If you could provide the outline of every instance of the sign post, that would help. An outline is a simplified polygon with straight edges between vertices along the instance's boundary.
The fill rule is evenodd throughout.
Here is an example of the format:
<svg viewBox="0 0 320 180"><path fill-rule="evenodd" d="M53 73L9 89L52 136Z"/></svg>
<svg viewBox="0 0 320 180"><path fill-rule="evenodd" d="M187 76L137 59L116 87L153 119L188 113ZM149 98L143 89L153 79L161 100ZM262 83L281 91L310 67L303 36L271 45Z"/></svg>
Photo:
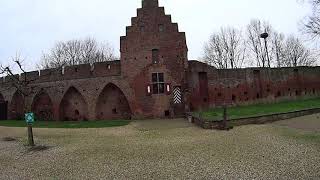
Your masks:
<svg viewBox="0 0 320 180"><path fill-rule="evenodd" d="M27 124L28 130L28 145L31 146L35 146L33 136L32 126L34 122L34 114L32 113L26 113L25 115L25 119Z"/></svg>

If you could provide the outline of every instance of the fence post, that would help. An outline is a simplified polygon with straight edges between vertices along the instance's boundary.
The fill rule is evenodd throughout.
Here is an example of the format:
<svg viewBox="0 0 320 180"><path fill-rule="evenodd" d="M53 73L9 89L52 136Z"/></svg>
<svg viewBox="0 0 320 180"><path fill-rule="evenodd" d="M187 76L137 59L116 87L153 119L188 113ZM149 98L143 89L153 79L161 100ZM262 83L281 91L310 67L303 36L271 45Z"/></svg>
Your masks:
<svg viewBox="0 0 320 180"><path fill-rule="evenodd" d="M223 128L226 129L227 129L227 107L225 104L223 107Z"/></svg>
<svg viewBox="0 0 320 180"><path fill-rule="evenodd" d="M32 126L31 124L28 124L28 145L31 146L35 146L34 141L33 135Z"/></svg>

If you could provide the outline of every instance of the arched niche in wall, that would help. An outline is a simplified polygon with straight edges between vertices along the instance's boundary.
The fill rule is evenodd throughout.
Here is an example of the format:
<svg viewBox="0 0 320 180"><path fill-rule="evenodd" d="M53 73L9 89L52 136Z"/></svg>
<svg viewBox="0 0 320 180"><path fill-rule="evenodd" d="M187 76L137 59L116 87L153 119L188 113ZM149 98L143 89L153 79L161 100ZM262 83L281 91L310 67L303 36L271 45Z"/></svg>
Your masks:
<svg viewBox="0 0 320 180"><path fill-rule="evenodd" d="M130 119L131 117L131 110L128 101L126 97L119 87L111 83L107 85L106 85L100 94L97 100L96 107L96 118L99 120L103 120L122 119Z"/></svg>
<svg viewBox="0 0 320 180"><path fill-rule="evenodd" d="M65 94L60 104L59 110L60 114L60 120L65 121L75 121L88 120L88 107L86 102L84 98L78 90L74 87L70 87Z"/></svg>
<svg viewBox="0 0 320 180"><path fill-rule="evenodd" d="M22 94L18 91L16 91L13 96L10 103L9 108L9 115L10 119L15 120L19 120L24 119L24 98Z"/></svg>
<svg viewBox="0 0 320 180"><path fill-rule="evenodd" d="M4 96L0 93L0 103L6 102L5 101Z"/></svg>
<svg viewBox="0 0 320 180"><path fill-rule="evenodd" d="M50 97L47 92L44 91L40 91L34 98L32 104L32 112L36 114L35 115L36 120L45 121L53 120L53 106L52 101Z"/></svg>
<svg viewBox="0 0 320 180"><path fill-rule="evenodd" d="M0 120L5 120L9 117L7 117L8 109L7 103L4 98L2 94L0 92Z"/></svg>

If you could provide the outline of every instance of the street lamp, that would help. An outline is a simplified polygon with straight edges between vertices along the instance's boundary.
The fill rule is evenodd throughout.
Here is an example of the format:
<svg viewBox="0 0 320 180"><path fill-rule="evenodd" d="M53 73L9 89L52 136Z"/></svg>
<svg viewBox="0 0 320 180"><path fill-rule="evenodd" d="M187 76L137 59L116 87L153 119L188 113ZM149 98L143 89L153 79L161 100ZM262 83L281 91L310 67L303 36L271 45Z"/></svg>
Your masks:
<svg viewBox="0 0 320 180"><path fill-rule="evenodd" d="M263 32L260 36L260 38L263 38L265 43L266 54L269 68L270 68L270 61L268 51L267 43L267 39L269 36L269 35L266 31L264 34ZM265 66L265 62L263 62L263 66Z"/></svg>

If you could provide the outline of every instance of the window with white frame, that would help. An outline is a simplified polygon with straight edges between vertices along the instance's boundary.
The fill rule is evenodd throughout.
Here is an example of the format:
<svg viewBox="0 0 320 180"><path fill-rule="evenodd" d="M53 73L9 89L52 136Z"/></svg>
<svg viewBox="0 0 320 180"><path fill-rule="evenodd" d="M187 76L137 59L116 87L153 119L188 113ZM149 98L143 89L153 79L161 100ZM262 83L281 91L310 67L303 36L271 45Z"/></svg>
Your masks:
<svg viewBox="0 0 320 180"><path fill-rule="evenodd" d="M164 74L162 73L152 73L152 84L153 94L161 94L165 93L165 87L164 78Z"/></svg>

